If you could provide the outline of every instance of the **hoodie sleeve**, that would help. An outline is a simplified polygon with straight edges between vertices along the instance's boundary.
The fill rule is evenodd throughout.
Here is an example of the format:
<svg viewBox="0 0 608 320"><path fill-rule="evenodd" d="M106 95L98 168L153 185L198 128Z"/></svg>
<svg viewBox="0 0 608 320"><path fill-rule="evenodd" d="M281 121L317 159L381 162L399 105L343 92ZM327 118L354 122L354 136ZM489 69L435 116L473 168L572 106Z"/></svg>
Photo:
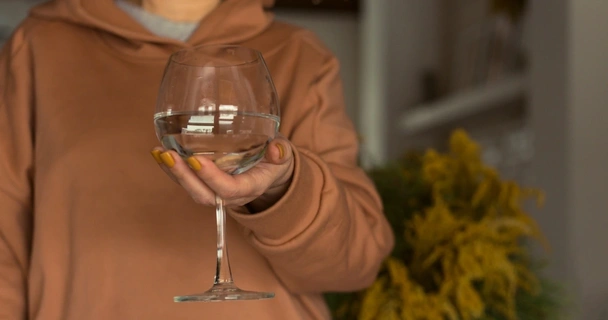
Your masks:
<svg viewBox="0 0 608 320"><path fill-rule="evenodd" d="M13 37L3 48L0 54L0 319L26 319L27 306L26 297L32 223L31 187L33 148L30 72L27 67L28 60L26 57L22 32L18 29Z"/></svg>
<svg viewBox="0 0 608 320"><path fill-rule="evenodd" d="M302 293L359 290L372 284L382 262L392 249L394 240L390 226L384 216L382 204L373 184L366 174L357 164L358 140L352 124L345 111L338 62L332 55L320 69L317 79L310 89L304 107L306 111L304 116L288 126L296 129L284 133L294 145L295 169L292 184L282 199L266 211L254 214L232 211L232 216L245 227L247 237L254 247L265 256L282 282L294 293Z"/></svg>

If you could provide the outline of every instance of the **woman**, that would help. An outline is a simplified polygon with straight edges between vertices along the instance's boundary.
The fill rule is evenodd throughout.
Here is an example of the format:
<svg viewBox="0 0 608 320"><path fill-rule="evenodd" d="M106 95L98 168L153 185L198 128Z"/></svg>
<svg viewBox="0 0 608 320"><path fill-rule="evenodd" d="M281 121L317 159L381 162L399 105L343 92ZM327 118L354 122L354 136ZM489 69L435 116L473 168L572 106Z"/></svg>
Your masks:
<svg viewBox="0 0 608 320"><path fill-rule="evenodd" d="M329 319L321 293L329 291L357 290L370 285L394 241L372 183L356 164L357 144L354 128L345 113L337 60L310 32L274 20L267 10L272 0L148 0L115 3L111 0L56 0L34 8L3 49L0 58L0 288L0 319L89 320L106 319L200 319L208 316L217 319ZM208 44L240 44L263 52L282 102L281 137L274 140L261 169L244 173L239 179L255 179L255 184L237 184L204 158L187 164L172 152L158 147L151 119L159 82L168 56L179 49ZM173 304L173 295L198 292L211 285L215 262L214 193L229 195L228 240L234 277L241 288L275 292L275 299L244 302ZM150 150L163 170L159 170L148 154Z"/></svg>

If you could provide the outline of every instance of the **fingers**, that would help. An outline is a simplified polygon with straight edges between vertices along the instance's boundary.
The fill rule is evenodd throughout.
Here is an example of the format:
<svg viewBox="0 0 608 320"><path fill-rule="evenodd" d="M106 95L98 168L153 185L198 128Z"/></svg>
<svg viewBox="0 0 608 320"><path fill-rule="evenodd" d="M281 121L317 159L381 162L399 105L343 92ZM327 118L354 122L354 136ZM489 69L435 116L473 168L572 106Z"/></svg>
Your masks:
<svg viewBox="0 0 608 320"><path fill-rule="evenodd" d="M160 148L154 148L151 152L152 155L155 160L159 165L160 167L174 182L179 184L179 183L175 177L171 172L168 167L164 164L163 157L160 156L163 154L164 150Z"/></svg>
<svg viewBox="0 0 608 320"><path fill-rule="evenodd" d="M165 151L155 148L151 153L154 158L160 166L172 180L181 185L191 196L195 202L205 205L215 206L215 192L202 182L185 161L184 162L175 151Z"/></svg>
<svg viewBox="0 0 608 320"><path fill-rule="evenodd" d="M267 147L264 160L243 174L231 175L223 171L211 160L203 156L193 156L184 160L173 150L167 151L160 146L151 151L153 157L167 175L186 190L196 202L206 205L214 205L216 195L225 201L225 205L244 205L261 196L267 191L278 186L287 185L290 181L293 171L293 150L289 141L281 136L277 136Z"/></svg>
<svg viewBox="0 0 608 320"><path fill-rule="evenodd" d="M293 151L290 142L281 135L277 135L277 137L271 141L267 149L265 157L266 161L278 165L283 164L289 161L293 158Z"/></svg>
<svg viewBox="0 0 608 320"><path fill-rule="evenodd" d="M223 199L226 206L238 206L246 204L250 202L261 194L261 191L256 191L256 184L248 179L241 179L237 182L235 178L219 169L213 162L203 157L190 157L185 161L174 151L165 151L160 147L150 151L153 157L162 169L172 180L180 185L190 194L194 201L200 204L211 206L215 206L215 198L216 194Z"/></svg>
<svg viewBox="0 0 608 320"><path fill-rule="evenodd" d="M222 199L227 203L233 203L234 200L245 197L249 198L261 195L263 190L267 187L263 181L257 181L256 176L248 174L235 175L231 175L223 171L209 159L201 156L193 156L187 160L192 170L196 175L201 180Z"/></svg>

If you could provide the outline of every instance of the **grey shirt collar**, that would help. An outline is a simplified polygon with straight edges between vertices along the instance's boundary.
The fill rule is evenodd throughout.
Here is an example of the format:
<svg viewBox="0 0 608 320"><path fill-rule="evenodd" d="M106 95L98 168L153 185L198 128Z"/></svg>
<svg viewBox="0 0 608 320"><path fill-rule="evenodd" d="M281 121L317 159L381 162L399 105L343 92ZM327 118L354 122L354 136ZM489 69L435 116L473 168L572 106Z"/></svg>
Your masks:
<svg viewBox="0 0 608 320"><path fill-rule="evenodd" d="M192 34L198 26L198 22L190 23L192 22L178 22L167 19L161 16L150 13L140 7L123 0L115 0L116 5L136 20L151 32L159 36L164 37L171 38L182 41L186 41Z"/></svg>

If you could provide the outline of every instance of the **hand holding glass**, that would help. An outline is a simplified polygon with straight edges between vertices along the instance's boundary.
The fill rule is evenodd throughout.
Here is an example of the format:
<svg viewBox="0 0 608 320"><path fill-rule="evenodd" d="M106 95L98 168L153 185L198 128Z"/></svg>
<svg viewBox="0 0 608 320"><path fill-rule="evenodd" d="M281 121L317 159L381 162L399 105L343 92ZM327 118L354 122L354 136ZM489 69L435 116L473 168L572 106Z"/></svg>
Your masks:
<svg viewBox="0 0 608 320"><path fill-rule="evenodd" d="M161 82L154 119L157 135L164 148L174 150L184 159L194 156L203 156L213 160L218 167L229 174L240 174L255 166L264 156L267 146L277 133L280 121L277 93L263 58L259 52L248 48L237 46L202 46L176 52L170 58ZM253 300L273 298L275 294L267 292L254 292L241 290L234 284L230 267L225 239L226 214L223 200L216 196L217 246L217 263L213 287L204 293L174 297L175 302L198 301Z"/></svg>

